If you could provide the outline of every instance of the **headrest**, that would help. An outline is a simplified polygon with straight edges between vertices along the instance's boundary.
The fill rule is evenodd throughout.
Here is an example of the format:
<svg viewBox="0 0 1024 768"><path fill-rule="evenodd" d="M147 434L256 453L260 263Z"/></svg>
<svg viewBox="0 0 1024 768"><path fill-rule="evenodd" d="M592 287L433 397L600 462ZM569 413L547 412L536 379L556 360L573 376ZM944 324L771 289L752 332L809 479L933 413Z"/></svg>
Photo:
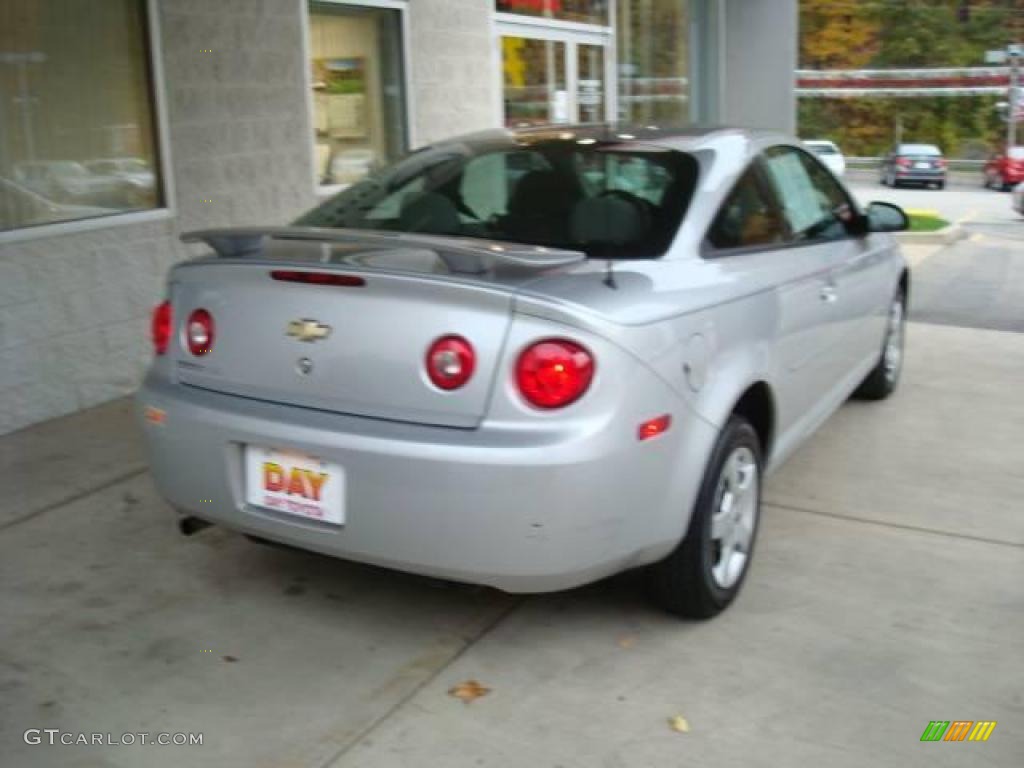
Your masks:
<svg viewBox="0 0 1024 768"><path fill-rule="evenodd" d="M605 195L582 200L573 209L570 221L570 234L574 244L585 245L591 244L610 245L620 245L640 241L647 235L650 224L645 210L637 203L619 196Z"/></svg>
<svg viewBox="0 0 1024 768"><path fill-rule="evenodd" d="M542 215L546 208L566 211L580 197L580 190L575 179L555 170L534 170L525 174L518 182L515 187L508 205L509 214L527 213L533 215Z"/></svg>

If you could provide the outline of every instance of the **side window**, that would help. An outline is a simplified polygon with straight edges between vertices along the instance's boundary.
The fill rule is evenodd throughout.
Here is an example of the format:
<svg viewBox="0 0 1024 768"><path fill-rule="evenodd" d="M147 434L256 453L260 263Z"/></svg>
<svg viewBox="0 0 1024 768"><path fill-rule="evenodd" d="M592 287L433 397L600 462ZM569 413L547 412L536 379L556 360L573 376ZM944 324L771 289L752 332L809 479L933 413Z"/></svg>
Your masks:
<svg viewBox="0 0 1024 768"><path fill-rule="evenodd" d="M774 147L765 153L767 173L782 207L784 216L793 238L798 241L819 239L830 240L839 239L847 236L846 224L855 213L848 197L833 177L812 158L801 151L791 147Z"/></svg>
<svg viewBox="0 0 1024 768"><path fill-rule="evenodd" d="M739 180L717 214L708 234L708 240L716 249L731 249L765 245L783 242L786 235L786 229L762 183L756 166L751 166Z"/></svg>

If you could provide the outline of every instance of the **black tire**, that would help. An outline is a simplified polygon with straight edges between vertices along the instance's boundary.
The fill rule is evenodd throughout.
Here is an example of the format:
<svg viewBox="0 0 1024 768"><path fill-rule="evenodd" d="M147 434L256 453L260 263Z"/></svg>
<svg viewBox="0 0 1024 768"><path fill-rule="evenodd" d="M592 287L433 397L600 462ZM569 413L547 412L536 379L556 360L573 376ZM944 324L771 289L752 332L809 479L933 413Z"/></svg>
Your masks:
<svg viewBox="0 0 1024 768"><path fill-rule="evenodd" d="M936 185L938 190L942 190L945 189L946 183L947 182L944 181L940 182Z"/></svg>
<svg viewBox="0 0 1024 768"><path fill-rule="evenodd" d="M686 535L674 551L663 560L649 567L649 579L652 596L657 604L670 613L686 618L703 619L714 617L733 601L741 588L752 561L760 516L763 470L760 441L756 432L746 419L733 414L721 431L705 471ZM713 572L720 550L711 539L711 519L719 508L724 491L722 474L725 464L737 450L746 448L753 459L756 485L751 492L755 494L752 529L744 563L736 581L727 587L720 586Z"/></svg>
<svg viewBox="0 0 1024 768"><path fill-rule="evenodd" d="M854 398L868 400L881 400L890 396L897 388L902 370L903 354L903 341L905 337L906 309L906 299L905 292L901 289L896 295L891 306L881 351L878 362L854 393ZM894 372L890 370L890 364L887 360L887 350L893 329L892 312L892 306L900 302L899 336L899 354Z"/></svg>

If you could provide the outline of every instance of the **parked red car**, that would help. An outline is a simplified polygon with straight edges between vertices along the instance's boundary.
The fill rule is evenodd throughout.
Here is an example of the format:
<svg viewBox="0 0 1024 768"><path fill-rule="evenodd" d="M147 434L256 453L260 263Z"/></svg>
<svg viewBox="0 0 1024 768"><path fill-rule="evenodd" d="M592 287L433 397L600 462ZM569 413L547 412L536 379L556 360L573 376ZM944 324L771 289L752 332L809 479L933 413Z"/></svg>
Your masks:
<svg viewBox="0 0 1024 768"><path fill-rule="evenodd" d="M984 170L986 187L1006 191L1010 190L1019 183L1024 182L1024 146L1017 146L1009 148L1008 152L1002 152L992 155L987 162Z"/></svg>

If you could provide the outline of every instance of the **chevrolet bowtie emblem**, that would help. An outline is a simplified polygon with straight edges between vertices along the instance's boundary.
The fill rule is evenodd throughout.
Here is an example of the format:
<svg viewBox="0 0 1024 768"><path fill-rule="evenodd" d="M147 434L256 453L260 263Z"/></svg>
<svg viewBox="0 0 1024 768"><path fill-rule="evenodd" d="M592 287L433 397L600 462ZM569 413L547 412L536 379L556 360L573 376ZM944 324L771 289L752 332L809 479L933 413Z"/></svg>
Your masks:
<svg viewBox="0 0 1024 768"><path fill-rule="evenodd" d="M311 319L302 319L289 322L287 328L286 335L303 342L313 342L327 338L331 332L331 327Z"/></svg>

